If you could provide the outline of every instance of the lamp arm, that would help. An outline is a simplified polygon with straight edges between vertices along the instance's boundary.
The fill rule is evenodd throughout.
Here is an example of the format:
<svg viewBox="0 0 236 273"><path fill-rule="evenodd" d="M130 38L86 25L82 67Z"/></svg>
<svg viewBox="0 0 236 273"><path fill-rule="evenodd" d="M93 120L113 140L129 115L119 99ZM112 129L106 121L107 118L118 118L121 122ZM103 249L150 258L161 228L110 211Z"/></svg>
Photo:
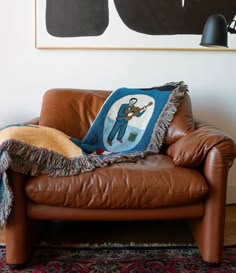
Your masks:
<svg viewBox="0 0 236 273"><path fill-rule="evenodd" d="M227 28L229 33L234 34L236 34L236 20L233 20L228 26Z"/></svg>

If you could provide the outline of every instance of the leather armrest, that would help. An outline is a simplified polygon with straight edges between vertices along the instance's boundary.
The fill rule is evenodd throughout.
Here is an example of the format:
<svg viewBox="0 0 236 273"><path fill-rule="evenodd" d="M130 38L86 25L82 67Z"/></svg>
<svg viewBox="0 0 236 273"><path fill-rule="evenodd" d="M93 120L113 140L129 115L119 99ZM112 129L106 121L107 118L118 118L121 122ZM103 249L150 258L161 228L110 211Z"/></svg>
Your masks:
<svg viewBox="0 0 236 273"><path fill-rule="evenodd" d="M173 158L173 162L177 165L185 167L197 167L203 163L209 151L213 149L213 147L219 152L221 156L224 160L221 161L224 166L231 167L236 156L236 144L234 140L229 136L225 133L219 129L202 121L196 121L196 129L190 132L181 138L175 143L169 146L167 150L167 154Z"/></svg>

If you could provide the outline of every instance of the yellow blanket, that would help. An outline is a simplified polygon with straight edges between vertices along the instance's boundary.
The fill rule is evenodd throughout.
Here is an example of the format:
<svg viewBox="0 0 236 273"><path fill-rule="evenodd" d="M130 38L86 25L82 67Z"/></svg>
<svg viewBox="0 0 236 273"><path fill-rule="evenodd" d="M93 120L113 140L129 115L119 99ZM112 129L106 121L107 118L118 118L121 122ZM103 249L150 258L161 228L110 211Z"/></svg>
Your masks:
<svg viewBox="0 0 236 273"><path fill-rule="evenodd" d="M0 131L0 146L4 142L11 139L36 147L50 150L60 154L68 158L72 158L77 157L82 155L82 150L70 140L70 137L60 131L53 128L46 127L42 126L30 125L17 125L15 126L10 126Z"/></svg>

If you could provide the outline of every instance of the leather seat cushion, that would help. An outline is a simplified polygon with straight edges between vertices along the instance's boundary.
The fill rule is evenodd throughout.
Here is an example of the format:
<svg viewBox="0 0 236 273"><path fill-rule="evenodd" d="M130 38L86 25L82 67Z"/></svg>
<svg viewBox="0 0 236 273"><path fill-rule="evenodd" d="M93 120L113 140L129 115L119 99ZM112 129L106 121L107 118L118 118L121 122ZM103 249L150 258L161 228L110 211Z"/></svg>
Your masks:
<svg viewBox="0 0 236 273"><path fill-rule="evenodd" d="M91 172L81 174L77 176L65 177L50 177L45 174L35 177L29 179L25 189L28 196L31 200L37 203L63 207L80 208L133 208L131 209L140 208L154 208L190 204L199 201L208 191L208 187L202 174L196 170L181 167L174 165L171 158L165 155L160 154L156 155L151 155L134 163L120 163L104 168L98 168Z"/></svg>

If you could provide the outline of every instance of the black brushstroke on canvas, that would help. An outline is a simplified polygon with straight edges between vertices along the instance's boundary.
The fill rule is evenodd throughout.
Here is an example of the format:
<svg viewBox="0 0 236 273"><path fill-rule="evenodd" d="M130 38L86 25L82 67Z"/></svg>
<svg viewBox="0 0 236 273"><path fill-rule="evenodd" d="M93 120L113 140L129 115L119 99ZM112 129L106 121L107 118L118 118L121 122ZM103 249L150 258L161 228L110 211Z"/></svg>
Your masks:
<svg viewBox="0 0 236 273"><path fill-rule="evenodd" d="M228 22L232 21L236 12L236 0L184 0L184 6L182 6L182 0L114 0L119 15L126 26L135 31L142 33L154 35L192 34L201 34L205 23L207 19L210 15L219 13L225 16Z"/></svg>
<svg viewBox="0 0 236 273"><path fill-rule="evenodd" d="M93 36L98 36L102 34L106 29L108 25L109 21L108 8L108 0L47 0L46 7L46 26L48 33L53 36L60 37L70 37Z"/></svg>
<svg viewBox="0 0 236 273"><path fill-rule="evenodd" d="M130 29L137 32L152 35L196 34L201 34L205 23L207 19L210 15L219 13L225 16L228 23L232 21L236 13L236 0L185 0L183 5L181 0L114 0L115 6L120 17L125 25ZM109 15L108 0L47 0L46 9L46 27L49 34L58 37L71 37L98 36L104 33L109 23Z"/></svg>

